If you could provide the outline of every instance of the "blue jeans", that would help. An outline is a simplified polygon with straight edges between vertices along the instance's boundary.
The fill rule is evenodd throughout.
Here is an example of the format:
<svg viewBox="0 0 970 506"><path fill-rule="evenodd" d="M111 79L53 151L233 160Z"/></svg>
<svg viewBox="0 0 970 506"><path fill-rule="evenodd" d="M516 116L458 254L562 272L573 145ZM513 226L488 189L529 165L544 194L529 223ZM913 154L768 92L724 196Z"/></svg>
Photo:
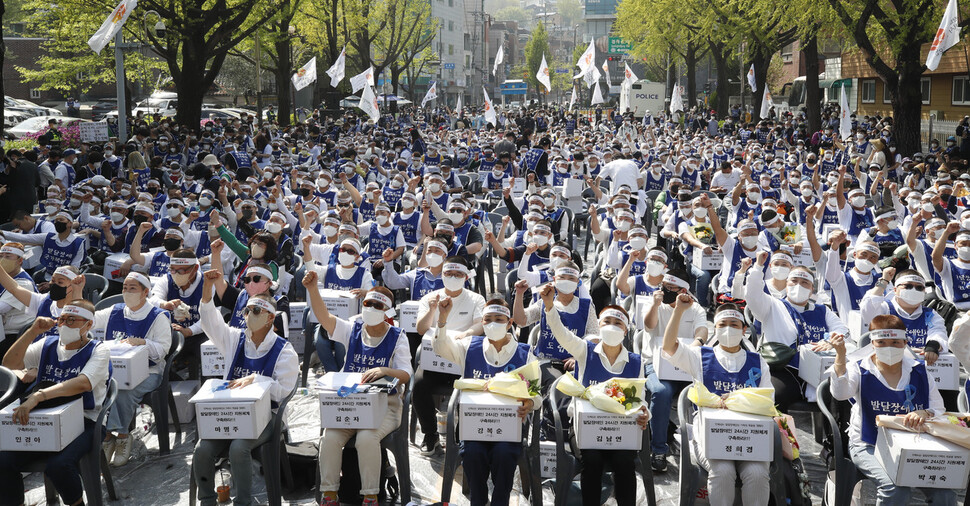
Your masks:
<svg viewBox="0 0 970 506"><path fill-rule="evenodd" d="M60 452L26 452L18 451L0 452L0 488L0 506L25 504L23 479L21 470L40 460L46 459L44 473L54 486L64 504L73 504L82 498L83 487L79 469L79 460L91 450L92 438L96 425L94 421L84 418L84 432ZM101 494L100 488L89 493Z"/></svg>
<svg viewBox="0 0 970 506"><path fill-rule="evenodd" d="M699 303L706 309L710 306L709 298L710 284L714 271L708 271L702 270L691 263L690 266L690 271L691 275L694 279L694 293L697 297Z"/></svg>
<svg viewBox="0 0 970 506"><path fill-rule="evenodd" d="M130 390L118 390L116 399L108 413L106 427L109 432L115 432L119 434L128 434L131 422L136 413L137 407L141 400L147 395L159 387L162 381L161 373L152 373L144 380L134 388Z"/></svg>
<svg viewBox="0 0 970 506"><path fill-rule="evenodd" d="M217 494L215 488L216 459L228 448L228 452L232 475L233 493L233 506L252 506L254 502L252 496L252 450L269 440L272 433L273 424L269 423L257 439L244 440L240 439L233 440L225 439L200 440L195 448L193 459L194 472L198 489L198 499L202 506L215 506L217 502Z"/></svg>
<svg viewBox="0 0 970 506"><path fill-rule="evenodd" d="M653 368L652 363L646 363L644 367L645 385L650 391L650 405L651 449L652 453L666 455L669 450L667 442L668 429L672 399L679 394L690 383L686 382L660 380Z"/></svg>
<svg viewBox="0 0 970 506"><path fill-rule="evenodd" d="M343 360L338 366L337 357L345 358L346 351L344 345L326 338L325 339L322 334L314 340L314 345L319 359L324 368L325 372L340 372Z"/></svg>
<svg viewBox="0 0 970 506"><path fill-rule="evenodd" d="M862 443L852 443L849 447L849 452L852 460L861 472L875 484L877 489L877 506L904 506L910 503L913 487L896 487L874 454L875 446ZM921 488L927 502L934 506L957 506L957 499L955 491L950 489Z"/></svg>
<svg viewBox="0 0 970 506"><path fill-rule="evenodd" d="M518 442L496 442L462 441L460 450L464 471L470 490L470 502L472 506L484 506L489 503L493 506L508 506L513 485L514 475L522 449L522 444ZM488 494L488 479L491 475L493 486L492 498L489 502Z"/></svg>

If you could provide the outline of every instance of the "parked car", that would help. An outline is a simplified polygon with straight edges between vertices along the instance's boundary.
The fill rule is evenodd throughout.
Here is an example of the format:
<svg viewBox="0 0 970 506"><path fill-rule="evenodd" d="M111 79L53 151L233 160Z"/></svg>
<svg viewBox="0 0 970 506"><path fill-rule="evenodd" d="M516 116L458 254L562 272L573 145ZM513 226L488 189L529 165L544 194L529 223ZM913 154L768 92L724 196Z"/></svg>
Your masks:
<svg viewBox="0 0 970 506"><path fill-rule="evenodd" d="M164 117L170 117L175 116L178 102L177 94L169 92L155 92L147 99L137 103L131 114L138 117L138 114L149 115L159 114Z"/></svg>
<svg viewBox="0 0 970 506"><path fill-rule="evenodd" d="M241 117L238 113L225 109L207 108L202 108L200 116L200 121L213 120L221 118L224 119L238 119Z"/></svg>
<svg viewBox="0 0 970 506"><path fill-rule="evenodd" d="M36 116L28 119L7 130L7 133L11 134L14 138L20 139L29 134L46 130L49 119L54 119L58 121L60 127L65 127L74 125L81 122L91 122L89 120L78 118L59 116Z"/></svg>
<svg viewBox="0 0 970 506"><path fill-rule="evenodd" d="M92 108L92 120L97 121L103 120L107 114L112 111L117 111L118 107L116 98L106 98L98 101Z"/></svg>
<svg viewBox="0 0 970 506"><path fill-rule="evenodd" d="M60 116L64 113L56 109L42 106L27 100L4 96L4 109L23 113L29 117L42 116Z"/></svg>

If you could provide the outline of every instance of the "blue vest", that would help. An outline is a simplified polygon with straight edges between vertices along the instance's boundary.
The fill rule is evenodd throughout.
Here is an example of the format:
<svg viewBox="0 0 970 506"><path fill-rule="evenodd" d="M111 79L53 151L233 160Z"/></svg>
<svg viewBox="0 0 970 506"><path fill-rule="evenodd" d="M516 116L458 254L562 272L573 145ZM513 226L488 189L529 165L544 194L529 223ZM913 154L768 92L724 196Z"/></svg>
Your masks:
<svg viewBox="0 0 970 506"><path fill-rule="evenodd" d="M659 289L659 287L652 287L647 284L647 275L640 275L632 278L634 283L634 288L632 296L641 295L649 295L653 293Z"/></svg>
<svg viewBox="0 0 970 506"><path fill-rule="evenodd" d="M375 204L365 199L361 203L358 209L360 215L364 221L373 221L375 218Z"/></svg>
<svg viewBox="0 0 970 506"><path fill-rule="evenodd" d="M236 231L234 235L239 241L245 244L249 242L249 236L243 231L242 227L237 227ZM249 225L256 231L264 229L266 224L265 220L258 219Z"/></svg>
<svg viewBox="0 0 970 506"><path fill-rule="evenodd" d="M398 340L402 331L399 327L389 326L387 333L377 347L369 347L363 343L362 335L364 326L362 320L357 320L353 324L348 341L346 356L342 370L344 372L363 372L376 367L391 367L391 360Z"/></svg>
<svg viewBox="0 0 970 506"><path fill-rule="evenodd" d="M852 237L857 237L863 230L874 227L874 221L872 213L870 209L864 209L861 215L853 209L849 227L847 234Z"/></svg>
<svg viewBox="0 0 970 506"><path fill-rule="evenodd" d="M861 408L862 417L861 430L863 441L868 444L875 445L877 436L876 416L905 414L913 411L925 409L929 406L929 396L930 388L924 363L918 363L910 370L910 383L900 391L889 389L869 371L861 366L860 360L861 383L860 387L861 399L857 399Z"/></svg>
<svg viewBox="0 0 970 506"><path fill-rule="evenodd" d="M487 362L484 353L484 344L485 338L481 336L476 336L472 338L466 353L464 369L462 377L474 379L490 379L498 373L511 371L528 363L530 348L528 344L512 341L506 345L515 345L516 349L507 363L495 366Z"/></svg>
<svg viewBox="0 0 970 506"><path fill-rule="evenodd" d="M419 227L421 215L422 214L415 211L408 217L403 217L401 213L395 213L393 217L393 222L395 226L399 227L404 236L405 242L409 245L416 245L419 237Z"/></svg>
<svg viewBox="0 0 970 506"><path fill-rule="evenodd" d="M391 230L386 234L382 234L379 230L378 224L372 223L369 231L368 248L368 253L373 257L380 258L385 250L389 249L393 250L402 245L397 245L397 237L400 229L396 226L391 225Z"/></svg>
<svg viewBox="0 0 970 506"><path fill-rule="evenodd" d="M701 350L701 354L703 370L703 383L710 392L720 396L747 387L755 388L760 386L762 374L761 367L761 357L757 352L745 351L746 359L744 364L738 372L732 373L726 370L717 359L713 347L703 346Z"/></svg>
<svg viewBox="0 0 970 506"><path fill-rule="evenodd" d="M909 346L917 348L922 348L926 345L929 327L935 311L927 307L923 306L921 316L910 318L903 315L896 306L895 301L887 302L889 314L896 316L903 320L906 326L906 332Z"/></svg>
<svg viewBox="0 0 970 506"><path fill-rule="evenodd" d="M385 186L382 191L382 197L385 202L393 209L397 205L401 199L406 188L403 187L396 189L391 188L390 186Z"/></svg>
<svg viewBox="0 0 970 506"><path fill-rule="evenodd" d="M280 336L275 335L275 341L269 351L261 357L253 359L247 357L245 353L245 332L240 332L239 339L236 346L230 367L226 371L226 380L232 380L242 378L254 374L272 378L279 357L287 341Z"/></svg>
<svg viewBox="0 0 970 506"><path fill-rule="evenodd" d="M904 244L905 242L900 229L897 228L889 230L886 234L879 233L877 228L873 227L867 231L873 241L879 246L881 250L890 248L894 249Z"/></svg>
<svg viewBox="0 0 970 506"><path fill-rule="evenodd" d="M124 315L125 303L118 303L112 307L105 331L104 340L120 340L135 337L144 339L157 318L167 312L157 307L151 307L149 314L142 320L133 320L127 319ZM152 366L156 363L150 360L148 364Z"/></svg>
<svg viewBox="0 0 970 506"><path fill-rule="evenodd" d="M618 374L612 373L603 366L600 356L594 351L597 344L587 341L587 351L582 383L586 387L606 381L614 377L632 378L636 378L640 377L642 371L641 356L632 352L628 352L629 359L622 372ZM578 376L580 368L578 366L574 371L574 376Z"/></svg>
<svg viewBox="0 0 970 506"><path fill-rule="evenodd" d="M38 367L38 382L45 382L62 383L78 376L91 357L96 347L101 344L97 341L90 341L71 357L64 361L59 360L57 352L59 337L55 335L47 337L44 342ZM95 410L95 402L93 390L81 394L84 410Z"/></svg>
<svg viewBox="0 0 970 506"><path fill-rule="evenodd" d="M238 151L234 150L234 151L228 154L235 160L237 170L243 168L252 168L252 160L248 153Z"/></svg>
<svg viewBox="0 0 970 506"><path fill-rule="evenodd" d="M336 273L337 266L333 265L328 267L324 280L324 288L338 290L346 290L358 288L371 288L361 286L365 269L357 267L352 277L347 280L340 279Z"/></svg>
<svg viewBox="0 0 970 506"><path fill-rule="evenodd" d="M849 294L852 310L859 310L860 308L859 304L866 292L873 288L878 280L876 276L871 275L872 281L869 285L858 285L851 276L849 272L844 272L845 283ZM838 311L837 305L833 296L833 306Z"/></svg>
<svg viewBox="0 0 970 506"><path fill-rule="evenodd" d="M433 291L442 289L444 286L442 277L434 278L430 271L424 268L420 268L414 271L414 277L411 288L411 300L419 300L425 295Z"/></svg>
<svg viewBox="0 0 970 506"><path fill-rule="evenodd" d="M75 236L72 242L64 246L58 245L56 241L57 237L57 233L49 233L44 242L42 255L39 261L45 268L48 275L52 276L55 270L62 265L71 265L72 261L83 248L85 239L81 236Z"/></svg>
<svg viewBox="0 0 970 506"><path fill-rule="evenodd" d="M559 343L553 335L547 323L545 311L541 311L540 322L540 329L536 344L533 352L537 357L558 360L565 360L572 357ZM565 327L581 338L585 338L589 312L591 305L591 299L578 299L579 307L575 313L559 312L560 319Z"/></svg>
<svg viewBox="0 0 970 506"><path fill-rule="evenodd" d="M537 170L538 164L542 155L545 154L545 151L539 148L532 148L525 154L524 161L525 166L528 172L534 172Z"/></svg>
<svg viewBox="0 0 970 506"><path fill-rule="evenodd" d="M199 308L203 292L202 288L204 283L201 279L196 286L194 292L191 292L185 296L180 296L180 289L175 283L170 273L167 277L168 290L167 295L168 300L178 299L188 306L190 315L188 319L180 322L174 322L184 327L188 327L199 321L200 317Z"/></svg>
<svg viewBox="0 0 970 506"><path fill-rule="evenodd" d="M666 175L662 169L660 175L655 179L652 171L646 171L646 181L644 191L663 190L664 186L666 182Z"/></svg>
<svg viewBox="0 0 970 506"><path fill-rule="evenodd" d="M171 258L164 252L159 252L153 255L149 270L149 276L156 277L164 276L169 273L170 260Z"/></svg>
<svg viewBox="0 0 970 506"><path fill-rule="evenodd" d="M797 336L796 340L791 346L797 350L797 345L814 343L823 339L828 329L826 322L827 307L820 304L815 304L813 309L807 310L800 312L796 309L786 300L782 300L790 316L795 324L797 332ZM789 363L789 366L797 369L799 362L799 356L796 352Z"/></svg>
<svg viewBox="0 0 970 506"><path fill-rule="evenodd" d="M38 311L36 316L50 318L56 320L52 313L52 309L56 303L51 299L49 294L44 296L39 305ZM56 325L46 332L37 336L33 342L37 342L51 336L58 336L58 328Z"/></svg>
<svg viewBox="0 0 970 506"><path fill-rule="evenodd" d="M957 266L955 261L947 259L944 260L950 262L950 266L951 278L954 289L954 298L951 302L956 303L970 301L970 269L965 269Z"/></svg>

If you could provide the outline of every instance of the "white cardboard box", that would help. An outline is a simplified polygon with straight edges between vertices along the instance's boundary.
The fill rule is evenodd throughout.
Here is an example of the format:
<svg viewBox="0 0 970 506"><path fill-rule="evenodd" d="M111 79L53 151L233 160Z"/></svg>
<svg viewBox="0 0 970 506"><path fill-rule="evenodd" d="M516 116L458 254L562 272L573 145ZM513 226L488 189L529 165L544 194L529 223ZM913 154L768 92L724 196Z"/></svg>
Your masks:
<svg viewBox="0 0 970 506"><path fill-rule="evenodd" d="M107 256L104 263L103 276L110 281L122 281L125 279L120 274L120 269L125 261L129 259L130 255L126 253L118 252Z"/></svg>
<svg viewBox="0 0 970 506"><path fill-rule="evenodd" d="M407 301L400 304L398 309L400 322L399 326L404 332L411 333L416 333L417 331L416 325L419 305L419 301Z"/></svg>
<svg viewBox="0 0 970 506"><path fill-rule="evenodd" d="M643 328L644 317L647 310L647 305L651 303L652 296L647 295L635 295L634 310L635 325L637 329L642 330Z"/></svg>
<svg viewBox="0 0 970 506"><path fill-rule="evenodd" d="M518 400L505 396L488 392L472 391L462 391L459 400L459 440L466 441L515 442L521 441L522 423L518 416L517 411L521 404Z"/></svg>
<svg viewBox="0 0 970 506"><path fill-rule="evenodd" d="M579 449L632 450L640 450L642 442L642 432L636 421L638 414L623 415L604 412L593 406L589 401L582 399L576 399L574 406L574 425Z"/></svg>
<svg viewBox="0 0 970 506"><path fill-rule="evenodd" d="M203 377L216 377L221 378L225 376L227 366L226 359L210 341L206 341L200 345L200 351L202 374Z"/></svg>
<svg viewBox="0 0 970 506"><path fill-rule="evenodd" d="M170 382L170 386L178 413L180 423L184 423L191 422L195 417L195 410L188 400L199 391L200 385L199 380L189 380L187 381L174 381ZM175 423L170 409L169 414L169 423Z"/></svg>
<svg viewBox="0 0 970 506"><path fill-rule="evenodd" d="M688 372L682 370L672 365L668 360L663 357L663 351L659 349L654 351L654 365L659 379L670 381L694 381ZM689 338L679 338L680 346L691 346L693 339Z"/></svg>
<svg viewBox="0 0 970 506"><path fill-rule="evenodd" d="M349 319L353 316L360 314L361 300L351 295L349 291L343 291L328 289L321 289L321 296L329 312L334 316L344 319ZM310 321L317 321L315 315Z"/></svg>
<svg viewBox="0 0 970 506"><path fill-rule="evenodd" d="M269 388L271 383L267 381L255 382L245 387L232 389L226 388L216 389L228 382L220 379L208 379L189 401L195 405L198 431L201 439L257 439L269 422L271 417Z"/></svg>
<svg viewBox="0 0 970 506"><path fill-rule="evenodd" d="M704 439L704 450L708 459L751 461L772 461L774 448L774 432L779 430L771 417L743 413L722 409L700 407L695 419L699 426L699 433Z"/></svg>
<svg viewBox="0 0 970 506"><path fill-rule="evenodd" d="M134 346L108 341L113 371L112 376L117 382L119 390L132 390L148 377L149 371L148 346Z"/></svg>
<svg viewBox="0 0 970 506"><path fill-rule="evenodd" d="M959 390L961 385L960 378L960 364L956 357L951 353L941 353L933 366L926 364L926 370L934 376L938 389L943 390Z"/></svg>
<svg viewBox="0 0 970 506"><path fill-rule="evenodd" d="M337 428L374 429L379 428L385 417L388 407L388 394L384 392L354 393L341 397L336 390L343 386L350 386L360 383L362 373L346 373L328 372L315 383L319 394L321 428Z"/></svg>
<svg viewBox="0 0 970 506"><path fill-rule="evenodd" d="M421 359L419 364L419 368L426 371L440 372L450 374L461 375L463 371L459 369L458 365L443 358L436 354L433 349L431 338L426 335L422 340Z"/></svg>
<svg viewBox="0 0 970 506"><path fill-rule="evenodd" d="M540 463L540 473L542 479L555 478L557 468L556 447L556 443L552 441L542 441L539 443Z"/></svg>
<svg viewBox="0 0 970 506"><path fill-rule="evenodd" d="M724 255L720 250L713 246L712 245L713 251L711 254L705 254L702 248L694 247L693 250L693 265L703 270L720 270L724 260Z"/></svg>
<svg viewBox="0 0 970 506"><path fill-rule="evenodd" d="M83 433L84 425L83 400L77 399L66 404L52 408L36 409L29 414L28 425L13 424L12 414L21 403L17 400L0 410L0 451L33 451L54 452L61 451Z"/></svg>
<svg viewBox="0 0 970 506"><path fill-rule="evenodd" d="M303 324L303 320L304 314L307 309L307 302L295 302L289 304L290 311L289 328L292 334L293 331L302 331L304 327Z"/></svg>
<svg viewBox="0 0 970 506"><path fill-rule="evenodd" d="M920 434L879 427L876 445L876 457L886 470L889 476L897 486L955 489L964 489L967 485L970 457L970 450L925 433Z"/></svg>
<svg viewBox="0 0 970 506"><path fill-rule="evenodd" d="M811 345L801 345L799 348L799 363L798 374L800 378L813 387L816 387L825 377L825 371L835 362L835 354L834 350L819 352L811 351Z"/></svg>

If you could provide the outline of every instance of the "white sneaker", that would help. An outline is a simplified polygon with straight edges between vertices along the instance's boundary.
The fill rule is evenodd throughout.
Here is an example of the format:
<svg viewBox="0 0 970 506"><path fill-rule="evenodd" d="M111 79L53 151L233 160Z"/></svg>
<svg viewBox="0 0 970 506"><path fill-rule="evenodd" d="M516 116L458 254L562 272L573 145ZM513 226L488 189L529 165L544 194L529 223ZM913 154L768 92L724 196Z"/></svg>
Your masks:
<svg viewBox="0 0 970 506"><path fill-rule="evenodd" d="M130 458L132 445L131 444L132 437L130 435L126 438L119 437L115 439L114 457L111 461L111 465L117 467L123 466L127 464Z"/></svg>
<svg viewBox="0 0 970 506"><path fill-rule="evenodd" d="M116 449L116 444L117 438L113 437L109 440L102 442L102 451L104 452L105 458L107 462L111 462Z"/></svg>

